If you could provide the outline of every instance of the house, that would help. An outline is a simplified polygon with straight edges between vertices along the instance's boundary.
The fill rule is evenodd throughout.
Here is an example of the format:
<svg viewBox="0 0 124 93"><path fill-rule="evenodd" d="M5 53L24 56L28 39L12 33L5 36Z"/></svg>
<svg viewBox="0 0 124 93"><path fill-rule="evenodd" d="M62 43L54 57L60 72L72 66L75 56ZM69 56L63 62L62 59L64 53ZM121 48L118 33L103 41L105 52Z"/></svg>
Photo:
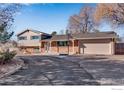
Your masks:
<svg viewBox="0 0 124 93"><path fill-rule="evenodd" d="M23 53L36 54L34 53L39 53L43 55L49 54L53 54L57 55L62 54L96 54L107 55L111 55L115 54L115 45L118 38L118 35L114 32L96 32L84 33L80 33L64 35L55 35L51 36L51 35L46 33L34 30L28 29L27 29L17 35L18 39L18 46L21 52L22 51Z"/></svg>
<svg viewBox="0 0 124 93"><path fill-rule="evenodd" d="M24 53L30 53L28 54L37 53L41 53L41 39L49 38L51 36L49 34L35 30L28 29L21 32L22 33L17 34L18 42L18 46L21 52Z"/></svg>
<svg viewBox="0 0 124 93"><path fill-rule="evenodd" d="M111 55L115 54L115 44L118 37L118 35L114 32L93 32L89 33L80 33L69 35L55 35L48 39L45 39L41 40L41 54L96 54L107 55Z"/></svg>

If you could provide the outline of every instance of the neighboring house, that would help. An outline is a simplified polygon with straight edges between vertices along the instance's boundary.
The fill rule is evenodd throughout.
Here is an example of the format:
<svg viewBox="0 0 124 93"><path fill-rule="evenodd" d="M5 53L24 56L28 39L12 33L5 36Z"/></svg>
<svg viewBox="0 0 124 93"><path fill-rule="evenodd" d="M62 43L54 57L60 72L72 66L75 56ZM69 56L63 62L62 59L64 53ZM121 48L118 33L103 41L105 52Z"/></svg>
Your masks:
<svg viewBox="0 0 124 93"><path fill-rule="evenodd" d="M41 40L41 53L44 54L98 54L107 55L111 55L115 54L115 44L118 37L118 35L114 32L94 32L90 33L81 33L69 35L55 35L48 39Z"/></svg>
<svg viewBox="0 0 124 93"><path fill-rule="evenodd" d="M34 30L33 30L28 29L24 31L18 34L17 33L18 41L18 46L21 52L26 53L32 54L33 53L41 53L41 39L49 38L51 36L49 34L42 32Z"/></svg>

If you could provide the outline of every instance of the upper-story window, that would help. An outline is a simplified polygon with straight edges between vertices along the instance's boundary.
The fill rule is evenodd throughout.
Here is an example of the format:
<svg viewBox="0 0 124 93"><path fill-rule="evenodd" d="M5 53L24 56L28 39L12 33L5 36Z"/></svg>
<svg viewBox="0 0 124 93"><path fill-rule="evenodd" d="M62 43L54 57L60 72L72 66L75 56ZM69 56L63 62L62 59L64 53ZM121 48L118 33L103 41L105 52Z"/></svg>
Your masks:
<svg viewBox="0 0 124 93"><path fill-rule="evenodd" d="M33 40L36 39L34 40L39 39L39 36L31 36L31 40Z"/></svg>
<svg viewBox="0 0 124 93"><path fill-rule="evenodd" d="M52 37L49 35L42 35L41 38L41 40L46 39L48 39Z"/></svg>
<svg viewBox="0 0 124 93"><path fill-rule="evenodd" d="M26 36L22 36L17 38L20 40L27 40L27 37Z"/></svg>

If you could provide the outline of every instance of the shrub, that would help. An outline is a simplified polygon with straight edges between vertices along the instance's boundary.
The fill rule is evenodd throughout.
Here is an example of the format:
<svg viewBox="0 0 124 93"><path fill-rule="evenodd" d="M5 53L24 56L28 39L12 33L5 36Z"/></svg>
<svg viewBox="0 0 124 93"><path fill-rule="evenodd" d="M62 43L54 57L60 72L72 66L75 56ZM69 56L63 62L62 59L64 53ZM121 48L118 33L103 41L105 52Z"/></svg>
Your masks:
<svg viewBox="0 0 124 93"><path fill-rule="evenodd" d="M12 60L10 59L13 59L16 54L16 52L14 51L3 51L5 52L0 52L0 64L5 64L10 61Z"/></svg>

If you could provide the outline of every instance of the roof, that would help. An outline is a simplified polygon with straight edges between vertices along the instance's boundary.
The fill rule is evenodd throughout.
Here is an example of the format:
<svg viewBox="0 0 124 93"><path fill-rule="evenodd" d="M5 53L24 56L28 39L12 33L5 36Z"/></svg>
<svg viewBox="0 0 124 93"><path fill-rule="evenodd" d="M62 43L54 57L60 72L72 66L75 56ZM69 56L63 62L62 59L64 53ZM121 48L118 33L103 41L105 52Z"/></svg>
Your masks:
<svg viewBox="0 0 124 93"><path fill-rule="evenodd" d="M46 39L41 40L43 41L51 41L49 40L58 41L62 41L60 40L64 41L65 39L65 41L69 39L67 38L72 39L74 38L70 35L69 36L65 35L56 35L52 36L53 37Z"/></svg>
<svg viewBox="0 0 124 93"><path fill-rule="evenodd" d="M48 34L37 30L29 29L27 29L17 34L17 36L18 36L28 31L31 31L39 34L43 33L44 34Z"/></svg>
<svg viewBox="0 0 124 93"><path fill-rule="evenodd" d="M51 40L58 40L56 41L60 40L58 41L63 40L68 40L69 37L69 39L73 39L73 38L70 34L69 36L67 35L56 35L52 36Z"/></svg>
<svg viewBox="0 0 124 93"><path fill-rule="evenodd" d="M68 38L71 39L95 39L108 38L117 38L118 36L116 33L111 31L112 32L98 32L84 33L80 33L69 35L69 38L68 35L55 35L48 39L42 40L45 41L51 41L49 40L54 41L62 41L60 40L64 41L62 40L68 40Z"/></svg>
<svg viewBox="0 0 124 93"><path fill-rule="evenodd" d="M102 38L117 38L118 36L115 32L111 31L112 32L95 32L87 33L83 33L73 34L73 37L77 39L89 39Z"/></svg>

